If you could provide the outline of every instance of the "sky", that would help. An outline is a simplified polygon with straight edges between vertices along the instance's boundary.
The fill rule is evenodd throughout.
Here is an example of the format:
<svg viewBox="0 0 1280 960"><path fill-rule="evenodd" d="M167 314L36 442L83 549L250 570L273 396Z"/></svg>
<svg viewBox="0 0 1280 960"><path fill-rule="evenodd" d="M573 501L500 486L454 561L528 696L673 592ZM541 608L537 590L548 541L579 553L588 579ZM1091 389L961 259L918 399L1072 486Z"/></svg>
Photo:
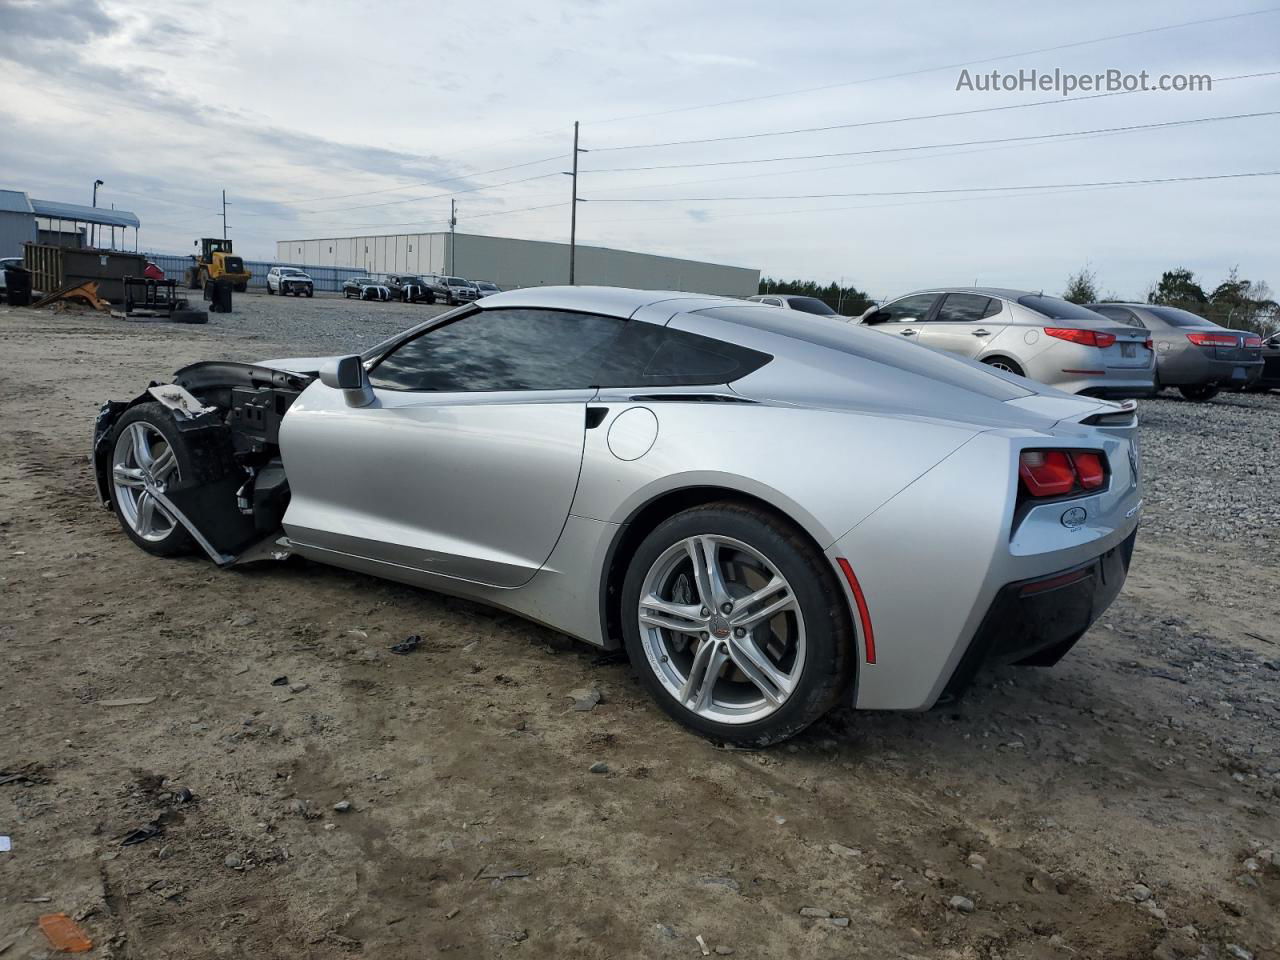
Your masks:
<svg viewBox="0 0 1280 960"><path fill-rule="evenodd" d="M1104 293L1140 299L1164 270L1185 265L1212 287L1231 269L1280 288L1280 176L1234 177L1280 170L1280 115L1211 119L1280 111L1280 75L1223 79L1280 70L1280 6L1178 2L968 3L733 2L593 0L351 3L340 0L147 4L106 0L0 0L0 186L50 200L89 203L93 179L103 179L97 201L137 212L143 250L188 253L196 237L221 235L221 190L237 253L269 260L277 240L445 230L452 196L461 232L568 241L572 123L580 120L578 242L758 268L769 277L843 281L881 299L923 286L974 283L1061 292L1069 274L1087 265ZM1118 94L956 89L967 76L1003 72L1202 74L1215 78L1212 90ZM1181 180L1134 186L1129 180Z"/></svg>

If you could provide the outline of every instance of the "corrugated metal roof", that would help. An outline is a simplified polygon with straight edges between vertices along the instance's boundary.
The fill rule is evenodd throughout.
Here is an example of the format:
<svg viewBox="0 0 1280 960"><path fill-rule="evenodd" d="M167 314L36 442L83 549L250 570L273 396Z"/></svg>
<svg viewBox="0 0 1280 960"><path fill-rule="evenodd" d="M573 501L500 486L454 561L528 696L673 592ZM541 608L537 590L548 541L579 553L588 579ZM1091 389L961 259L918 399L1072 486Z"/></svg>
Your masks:
<svg viewBox="0 0 1280 960"><path fill-rule="evenodd" d="M127 211L35 199L30 200L32 212L37 216L110 226L138 228L141 224L135 213Z"/></svg>
<svg viewBox="0 0 1280 960"><path fill-rule="evenodd" d="M26 194L20 191L6 190L0 190L0 212L33 213L30 202Z"/></svg>

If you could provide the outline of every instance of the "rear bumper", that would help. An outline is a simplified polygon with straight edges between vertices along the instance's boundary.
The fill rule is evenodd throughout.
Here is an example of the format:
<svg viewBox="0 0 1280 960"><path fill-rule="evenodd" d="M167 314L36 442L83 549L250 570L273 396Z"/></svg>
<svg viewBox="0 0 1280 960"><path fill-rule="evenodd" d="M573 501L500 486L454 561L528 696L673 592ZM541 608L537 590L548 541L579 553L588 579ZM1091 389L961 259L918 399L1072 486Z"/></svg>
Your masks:
<svg viewBox="0 0 1280 960"><path fill-rule="evenodd" d="M1136 540L1136 529L1124 541L1092 560L1049 575L1009 583L1000 589L945 688L944 696L957 697L968 687L979 668L986 663L1013 663L1021 665L1052 666L1062 658L1115 599L1125 582Z"/></svg>
<svg viewBox="0 0 1280 960"><path fill-rule="evenodd" d="M1208 351L1197 348L1188 348L1163 358L1158 370L1158 378L1161 386L1197 386L1215 384L1226 386L1245 385L1254 382L1262 375L1264 363L1261 359L1249 360L1223 360L1207 355Z"/></svg>

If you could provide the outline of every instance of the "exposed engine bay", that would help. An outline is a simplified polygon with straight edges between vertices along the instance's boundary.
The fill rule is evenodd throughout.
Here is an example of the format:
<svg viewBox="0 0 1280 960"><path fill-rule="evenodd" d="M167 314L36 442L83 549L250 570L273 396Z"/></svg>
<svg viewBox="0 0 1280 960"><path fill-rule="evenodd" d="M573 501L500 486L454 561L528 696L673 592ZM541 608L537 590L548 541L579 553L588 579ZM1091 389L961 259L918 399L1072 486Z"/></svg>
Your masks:
<svg viewBox="0 0 1280 960"><path fill-rule="evenodd" d="M152 383L147 391L130 401L109 401L100 408L94 427L92 457L99 497L105 506L112 507L112 451L116 424L126 411L140 404L156 402L167 411L192 465L175 484L147 488L151 496L182 525L202 549L220 566L288 555L280 525L289 501L289 487L278 445L280 422L298 395L311 383L315 376L246 363L215 361L196 363L178 370L171 384Z"/></svg>

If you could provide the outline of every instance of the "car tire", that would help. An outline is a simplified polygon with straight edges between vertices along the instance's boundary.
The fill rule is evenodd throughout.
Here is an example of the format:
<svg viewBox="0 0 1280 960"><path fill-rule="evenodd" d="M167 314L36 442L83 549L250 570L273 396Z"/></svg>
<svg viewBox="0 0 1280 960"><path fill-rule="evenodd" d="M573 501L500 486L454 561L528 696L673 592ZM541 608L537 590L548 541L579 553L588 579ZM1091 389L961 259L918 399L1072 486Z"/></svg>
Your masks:
<svg viewBox="0 0 1280 960"><path fill-rule="evenodd" d="M274 295L275 291L271 288L269 282L266 288L266 292L270 295Z"/></svg>
<svg viewBox="0 0 1280 960"><path fill-rule="evenodd" d="M131 431L142 430L149 439L149 450L154 453L162 450L162 445L172 449L176 462L176 479L166 479L166 488L181 485L183 477L193 477L197 472L190 451L176 427L171 414L159 402L149 402L130 408L120 417L113 429L110 446L111 454L108 469L110 473L111 506L126 534L143 550L154 555L169 557L190 553L196 545L186 529L154 503L149 506L153 517L158 510L160 517L155 524L168 526L167 534L158 528L147 535L140 531L139 518L144 494L131 494L126 504L114 480L117 472L122 466L126 471L136 469L136 455L131 461L123 446L132 444Z"/></svg>
<svg viewBox="0 0 1280 960"><path fill-rule="evenodd" d="M1182 396L1186 399L1195 402L1206 402L1213 399L1220 391L1220 387L1214 383L1209 385L1185 386L1178 388Z"/></svg>
<svg viewBox="0 0 1280 960"><path fill-rule="evenodd" d="M852 680L855 650L852 622L845 596L826 557L799 528L775 513L750 505L725 500L689 509L662 522L643 540L628 564L622 587L622 625L626 650L639 679L664 711L683 725L712 740L747 747L764 747L795 735L829 711ZM769 594L734 613L731 607L702 606L690 550L703 550L707 542L715 545L723 589L737 601L766 585L778 584L792 597L792 606L742 630L733 626L734 618L762 612L781 594ZM642 607L642 595L685 606L706 620L691 632L641 623L642 610L652 617L653 608ZM777 678L778 682L753 683L739 665L746 663L758 678ZM705 666L715 665L715 677L707 687ZM764 670L755 665L761 655L769 662ZM693 691L687 701L680 697L683 690ZM700 674L704 682L689 683Z"/></svg>
<svg viewBox="0 0 1280 960"><path fill-rule="evenodd" d="M309 298L313 297L314 291L312 287L309 286L305 288L305 297Z"/></svg>
<svg viewBox="0 0 1280 960"><path fill-rule="evenodd" d="M239 292L241 293L246 292L247 288L247 282L234 284L233 288L235 292Z"/></svg>
<svg viewBox="0 0 1280 960"><path fill-rule="evenodd" d="M985 364L1014 374L1020 376L1025 376L1025 373L1021 366L1011 359L1003 356L995 356L986 358L982 362Z"/></svg>

